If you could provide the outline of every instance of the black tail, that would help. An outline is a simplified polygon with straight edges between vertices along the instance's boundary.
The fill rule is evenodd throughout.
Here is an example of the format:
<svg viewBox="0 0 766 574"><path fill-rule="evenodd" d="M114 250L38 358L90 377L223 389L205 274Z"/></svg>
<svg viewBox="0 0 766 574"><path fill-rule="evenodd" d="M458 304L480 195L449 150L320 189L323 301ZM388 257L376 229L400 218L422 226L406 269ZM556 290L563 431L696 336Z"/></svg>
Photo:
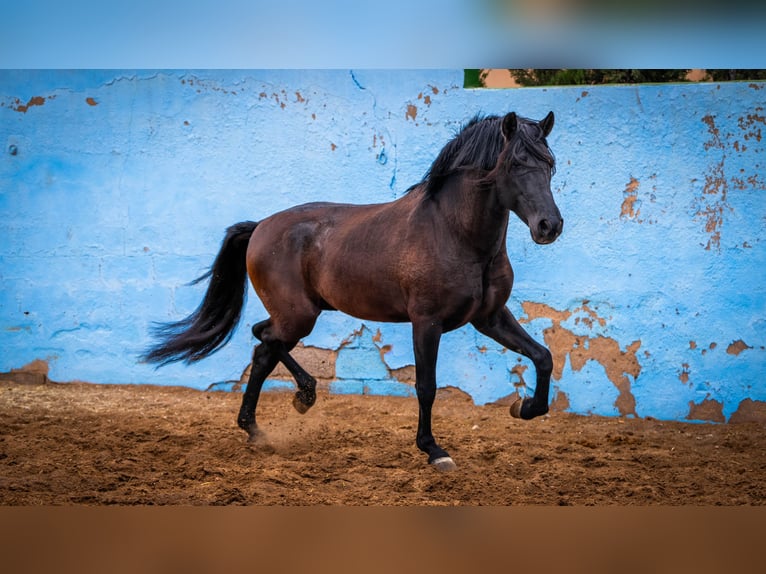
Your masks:
<svg viewBox="0 0 766 574"><path fill-rule="evenodd" d="M191 284L195 284L210 278L210 282L202 303L191 315L180 321L156 326L152 332L161 342L147 350L141 359L162 365L182 360L188 363L200 360L217 351L228 342L239 322L247 291L246 251L250 237L258 223L248 221L236 224L228 228L220 250L210 270Z"/></svg>

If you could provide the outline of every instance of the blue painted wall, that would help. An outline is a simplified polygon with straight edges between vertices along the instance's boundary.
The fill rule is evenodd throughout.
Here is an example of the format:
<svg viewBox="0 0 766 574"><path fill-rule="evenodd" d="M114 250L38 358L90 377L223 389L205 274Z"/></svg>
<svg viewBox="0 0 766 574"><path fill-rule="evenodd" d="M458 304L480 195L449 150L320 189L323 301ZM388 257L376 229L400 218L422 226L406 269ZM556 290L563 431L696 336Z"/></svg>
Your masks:
<svg viewBox="0 0 766 574"><path fill-rule="evenodd" d="M766 350L766 163L762 133L765 129L766 85L762 83L551 88L514 90L464 90L459 71L3 71L0 76L0 373L39 360L47 361L51 380L185 385L203 389L215 383L239 380L251 353L250 325L266 316L258 300L251 295L241 328L225 350L194 366L175 365L157 371L136 361L148 343L150 322L181 319L198 305L205 287L185 285L209 267L227 225L309 201L379 202L394 199L421 178L442 145L474 114L516 112L539 119L552 109L558 118L549 142L558 159L553 191L566 222L563 236L551 246L534 245L522 223L513 219L507 240L517 279L510 307L535 337L552 347L555 365L552 394L556 408L582 413L717 421L764 417ZM337 313L325 313L304 345L332 351L335 362L334 392L412 393L391 372L413 364L409 326L364 323ZM531 364L468 328L444 336L439 362L439 384L460 387L481 405L520 392L535 380Z"/></svg>

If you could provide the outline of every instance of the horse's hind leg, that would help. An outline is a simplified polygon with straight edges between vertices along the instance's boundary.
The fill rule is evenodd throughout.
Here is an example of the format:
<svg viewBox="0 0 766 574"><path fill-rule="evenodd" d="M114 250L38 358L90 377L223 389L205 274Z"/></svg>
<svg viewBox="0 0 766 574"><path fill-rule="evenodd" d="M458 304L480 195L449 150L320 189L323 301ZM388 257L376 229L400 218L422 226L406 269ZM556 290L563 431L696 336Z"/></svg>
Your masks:
<svg viewBox="0 0 766 574"><path fill-rule="evenodd" d="M314 404L316 400L316 379L303 369L288 352L296 345L294 344L289 344L279 341L273 341L274 348L278 356L278 360L282 362L296 381L298 388L293 401L293 406L299 413L303 414L309 410ZM254 336L263 342L263 331L269 325L269 321L264 321L253 326L252 331Z"/></svg>
<svg viewBox="0 0 766 574"><path fill-rule="evenodd" d="M279 359L277 348L273 343L264 342L254 347L250 376L243 398L237 421L239 427L246 431L251 442L256 441L260 435L256 421L255 413L262 386L267 376L273 371Z"/></svg>
<svg viewBox="0 0 766 574"><path fill-rule="evenodd" d="M285 366L294 378L298 386L298 390L295 394L293 402L293 406L299 413L303 414L309 410L314 404L316 400L316 379L304 370L293 358L283 346L280 348L280 360Z"/></svg>

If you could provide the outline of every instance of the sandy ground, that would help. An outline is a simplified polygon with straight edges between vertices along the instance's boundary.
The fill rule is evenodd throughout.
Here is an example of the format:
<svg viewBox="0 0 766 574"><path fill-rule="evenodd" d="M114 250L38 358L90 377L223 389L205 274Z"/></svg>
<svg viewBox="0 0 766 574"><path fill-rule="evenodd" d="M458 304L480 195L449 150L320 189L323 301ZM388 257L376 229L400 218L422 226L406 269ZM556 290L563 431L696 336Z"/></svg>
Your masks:
<svg viewBox="0 0 766 574"><path fill-rule="evenodd" d="M320 390L316 406L303 416L291 408L292 395L281 391L262 395L257 417L268 438L267 445L251 446L235 423L240 393L199 391L173 387L96 385L76 383L23 384L5 381L0 386L0 505L762 505L766 499L766 437L763 424L699 424L554 413L533 421L512 420L505 405L477 406L459 390L440 389L434 409L434 433L459 466L456 472L442 474L426 464L426 458L416 447L417 404L414 398L331 395Z"/></svg>

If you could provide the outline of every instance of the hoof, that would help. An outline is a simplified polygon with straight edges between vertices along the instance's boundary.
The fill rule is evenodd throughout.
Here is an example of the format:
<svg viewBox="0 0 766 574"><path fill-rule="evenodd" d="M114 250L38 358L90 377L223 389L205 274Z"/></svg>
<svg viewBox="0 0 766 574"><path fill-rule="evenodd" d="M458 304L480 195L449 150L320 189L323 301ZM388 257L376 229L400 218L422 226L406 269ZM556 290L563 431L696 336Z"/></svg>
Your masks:
<svg viewBox="0 0 766 574"><path fill-rule="evenodd" d="M456 470L457 466L452 459L448 456L444 457L441 457L434 460L431 463L438 471L443 472L450 472Z"/></svg>
<svg viewBox="0 0 766 574"><path fill-rule="evenodd" d="M530 420L536 417L547 414L549 410L547 404L542 408L535 409L535 405L532 398L528 398L524 399L520 399L513 403L510 408L510 414L512 417L526 420Z"/></svg>
<svg viewBox="0 0 766 574"><path fill-rule="evenodd" d="M313 405L313 401L311 404L307 404L301 400L300 393L296 393L293 399L293 407L301 414L305 414Z"/></svg>

